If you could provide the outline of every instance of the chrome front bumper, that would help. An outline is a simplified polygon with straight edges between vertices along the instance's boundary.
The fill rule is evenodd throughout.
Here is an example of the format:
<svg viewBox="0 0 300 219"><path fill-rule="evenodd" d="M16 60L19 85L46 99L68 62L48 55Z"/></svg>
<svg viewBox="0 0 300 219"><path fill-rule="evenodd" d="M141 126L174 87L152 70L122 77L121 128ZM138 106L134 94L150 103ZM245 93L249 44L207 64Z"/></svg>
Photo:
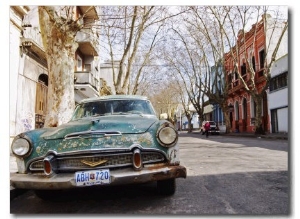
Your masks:
<svg viewBox="0 0 300 219"><path fill-rule="evenodd" d="M182 166L178 165L179 166L168 166L158 167L154 166L152 167L148 167L138 171L136 171L131 168L122 169L118 170L111 170L110 173L111 177L110 184L106 184L106 186L127 184L142 183L148 182L168 179L175 178L186 178L186 168ZM24 189L31 189L35 190L39 189L52 190L62 189L83 188L75 185L74 173L64 173L54 174L50 176L40 175L26 174L10 173L10 181L11 185L15 188ZM97 186L104 186L102 185L94 185Z"/></svg>

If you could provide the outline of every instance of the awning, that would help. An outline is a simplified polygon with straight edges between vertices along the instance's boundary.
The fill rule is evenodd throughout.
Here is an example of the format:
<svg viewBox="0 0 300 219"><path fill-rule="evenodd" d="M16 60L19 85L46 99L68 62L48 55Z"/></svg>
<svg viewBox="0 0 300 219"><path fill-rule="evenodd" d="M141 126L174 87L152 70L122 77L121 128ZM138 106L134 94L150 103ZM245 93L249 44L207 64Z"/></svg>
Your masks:
<svg viewBox="0 0 300 219"><path fill-rule="evenodd" d="M213 105L209 104L210 105L205 106L203 112L203 114L205 114L209 113L213 111Z"/></svg>

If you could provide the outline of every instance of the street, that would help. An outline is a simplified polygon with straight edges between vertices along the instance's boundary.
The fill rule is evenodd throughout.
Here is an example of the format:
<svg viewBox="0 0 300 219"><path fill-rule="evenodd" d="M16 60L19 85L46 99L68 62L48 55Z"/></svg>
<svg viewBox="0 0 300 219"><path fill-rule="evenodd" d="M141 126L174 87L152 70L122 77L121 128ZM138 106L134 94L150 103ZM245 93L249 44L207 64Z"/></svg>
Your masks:
<svg viewBox="0 0 300 219"><path fill-rule="evenodd" d="M180 133L179 137L181 164L187 168L187 179L177 179L177 191L173 196L167 197L161 196L156 193L155 183L109 188L102 187L70 192L60 192L56 201L44 201L36 197L33 191L28 191L12 200L10 204L10 214L17 214L101 214L117 216L132 215L223 215L290 215L291 209L289 192L290 188L288 165L288 141L257 138L235 137L216 135L207 137L194 133Z"/></svg>

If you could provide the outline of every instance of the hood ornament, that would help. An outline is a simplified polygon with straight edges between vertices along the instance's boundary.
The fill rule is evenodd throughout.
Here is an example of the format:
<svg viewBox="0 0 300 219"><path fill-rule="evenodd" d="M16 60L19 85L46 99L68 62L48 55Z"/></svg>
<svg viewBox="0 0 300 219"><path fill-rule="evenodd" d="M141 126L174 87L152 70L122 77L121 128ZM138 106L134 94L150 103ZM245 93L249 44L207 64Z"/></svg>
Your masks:
<svg viewBox="0 0 300 219"><path fill-rule="evenodd" d="M81 160L81 163L85 164L89 166L94 167L98 166L107 162L107 160L93 161Z"/></svg>

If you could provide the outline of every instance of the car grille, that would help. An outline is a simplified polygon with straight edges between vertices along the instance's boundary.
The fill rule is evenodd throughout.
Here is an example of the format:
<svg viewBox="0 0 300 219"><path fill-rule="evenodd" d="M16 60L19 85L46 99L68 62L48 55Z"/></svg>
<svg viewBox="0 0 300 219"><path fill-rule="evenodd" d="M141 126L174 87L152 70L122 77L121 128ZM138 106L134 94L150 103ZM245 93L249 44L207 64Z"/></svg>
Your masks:
<svg viewBox="0 0 300 219"><path fill-rule="evenodd" d="M73 172L81 170L88 170L98 168L96 169L103 168L111 168L109 169L124 167L132 166L132 152L127 153L109 154L102 155L97 154L91 155L72 156L58 157L54 158L51 162L52 166L56 167L55 172ZM158 152L142 152L142 158L143 164L147 164L165 162L165 158L164 155ZM43 171L43 159L32 162L29 166L29 170L33 172L39 172ZM85 163L95 163L103 161L103 163L95 166L91 166Z"/></svg>

